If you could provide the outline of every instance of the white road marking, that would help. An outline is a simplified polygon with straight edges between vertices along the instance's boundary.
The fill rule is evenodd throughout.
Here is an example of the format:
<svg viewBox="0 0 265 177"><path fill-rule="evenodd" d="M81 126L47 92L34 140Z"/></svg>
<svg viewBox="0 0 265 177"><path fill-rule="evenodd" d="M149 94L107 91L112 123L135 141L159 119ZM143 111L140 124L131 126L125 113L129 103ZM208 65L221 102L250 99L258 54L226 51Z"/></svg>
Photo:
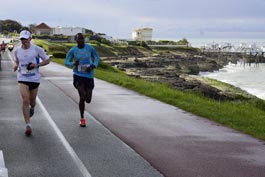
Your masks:
<svg viewBox="0 0 265 177"><path fill-rule="evenodd" d="M37 98L37 102L42 110L45 116L54 130L68 152L77 166L78 168L81 172L84 177L91 177L91 175L83 163L79 158L73 149L64 136L55 123L42 103L38 97Z"/></svg>
<svg viewBox="0 0 265 177"><path fill-rule="evenodd" d="M6 167L5 166L3 154L1 150L0 151L0 177L8 177L8 171Z"/></svg>

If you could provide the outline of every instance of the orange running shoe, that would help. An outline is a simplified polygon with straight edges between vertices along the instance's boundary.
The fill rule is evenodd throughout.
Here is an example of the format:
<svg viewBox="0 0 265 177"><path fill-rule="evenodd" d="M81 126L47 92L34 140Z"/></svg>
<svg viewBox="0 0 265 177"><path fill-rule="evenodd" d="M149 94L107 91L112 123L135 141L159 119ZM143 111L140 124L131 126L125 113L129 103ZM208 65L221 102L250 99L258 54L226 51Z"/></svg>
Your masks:
<svg viewBox="0 0 265 177"><path fill-rule="evenodd" d="M80 126L82 127L86 127L86 122L84 118L81 118L80 121Z"/></svg>

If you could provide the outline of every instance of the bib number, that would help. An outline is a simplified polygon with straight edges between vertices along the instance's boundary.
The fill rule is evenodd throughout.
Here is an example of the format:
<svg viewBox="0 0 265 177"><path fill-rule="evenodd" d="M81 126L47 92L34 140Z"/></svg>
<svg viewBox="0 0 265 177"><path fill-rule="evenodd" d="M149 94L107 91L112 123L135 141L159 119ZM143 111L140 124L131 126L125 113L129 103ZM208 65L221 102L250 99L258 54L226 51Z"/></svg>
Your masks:
<svg viewBox="0 0 265 177"><path fill-rule="evenodd" d="M20 67L20 71L22 75L27 77L32 76L34 76L36 73L36 69L28 70L27 68L27 64L25 67L24 65Z"/></svg>
<svg viewBox="0 0 265 177"><path fill-rule="evenodd" d="M86 72L88 67L91 65L78 65L77 71L78 70L80 72Z"/></svg>

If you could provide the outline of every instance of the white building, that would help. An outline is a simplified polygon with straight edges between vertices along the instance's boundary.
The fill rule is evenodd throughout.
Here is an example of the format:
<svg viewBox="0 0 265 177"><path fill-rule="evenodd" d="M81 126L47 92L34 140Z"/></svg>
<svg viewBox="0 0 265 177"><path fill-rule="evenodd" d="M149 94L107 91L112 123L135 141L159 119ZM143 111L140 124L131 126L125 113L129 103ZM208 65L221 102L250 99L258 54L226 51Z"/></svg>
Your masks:
<svg viewBox="0 0 265 177"><path fill-rule="evenodd" d="M141 28L139 29L135 29L132 34L132 36L133 40L144 41L151 41L152 39L152 28Z"/></svg>
<svg viewBox="0 0 265 177"><path fill-rule="evenodd" d="M98 34L99 37L100 35L100 37L105 39L109 41L114 41L114 39L110 36L105 35L107 34Z"/></svg>
<svg viewBox="0 0 265 177"><path fill-rule="evenodd" d="M61 26L53 28L53 30L52 34L58 35L62 34L63 35L69 36L73 36L77 34L78 33L85 33L85 28L77 27L59 27Z"/></svg>

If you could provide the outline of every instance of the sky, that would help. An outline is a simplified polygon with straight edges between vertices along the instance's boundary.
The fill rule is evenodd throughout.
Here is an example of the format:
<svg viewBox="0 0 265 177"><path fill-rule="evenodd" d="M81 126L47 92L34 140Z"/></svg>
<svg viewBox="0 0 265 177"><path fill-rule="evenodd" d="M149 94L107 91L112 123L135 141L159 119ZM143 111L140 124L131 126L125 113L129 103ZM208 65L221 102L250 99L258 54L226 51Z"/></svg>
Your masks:
<svg viewBox="0 0 265 177"><path fill-rule="evenodd" d="M168 39L175 40L185 38L260 38L265 40L265 0L52 0L54 1L46 0L14 0L10 1L6 0L1 0L0 15L0 20L4 20L11 19L19 22L24 26L31 24L37 25L43 22L52 27L62 26L63 27L81 27L93 30L94 32L103 33L114 38L123 39L128 39L132 38L132 30L147 27L153 29L153 39Z"/></svg>

